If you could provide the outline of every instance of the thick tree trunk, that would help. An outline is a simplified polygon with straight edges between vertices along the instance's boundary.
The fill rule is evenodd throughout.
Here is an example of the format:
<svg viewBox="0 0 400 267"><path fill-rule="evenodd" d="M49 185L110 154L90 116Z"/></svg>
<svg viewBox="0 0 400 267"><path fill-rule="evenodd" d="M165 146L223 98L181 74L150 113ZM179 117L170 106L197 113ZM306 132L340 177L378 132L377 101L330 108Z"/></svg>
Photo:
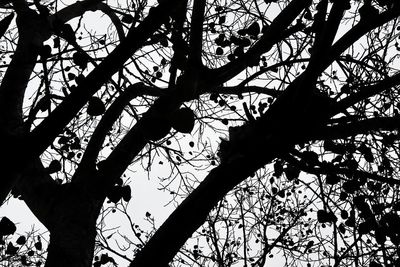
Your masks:
<svg viewBox="0 0 400 267"><path fill-rule="evenodd" d="M59 199L54 208L51 219L49 223L50 239L50 243L48 249L48 255L45 267L90 267L92 264L96 234L96 222L101 206L101 201L92 199L89 193L82 189L81 185L67 184L61 191L59 195Z"/></svg>
<svg viewBox="0 0 400 267"><path fill-rule="evenodd" d="M96 233L95 222L89 224L92 225L81 225L75 224L70 221L68 221L57 226L50 234L50 243L48 249L48 255L45 267L73 267L90 267L92 264Z"/></svg>

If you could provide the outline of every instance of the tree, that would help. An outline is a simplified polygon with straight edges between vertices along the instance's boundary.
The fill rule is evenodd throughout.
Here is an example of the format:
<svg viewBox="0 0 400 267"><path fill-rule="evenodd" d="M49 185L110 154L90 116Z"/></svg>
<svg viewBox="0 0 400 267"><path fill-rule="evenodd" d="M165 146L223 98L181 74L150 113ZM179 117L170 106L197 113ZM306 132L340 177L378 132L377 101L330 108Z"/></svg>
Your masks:
<svg viewBox="0 0 400 267"><path fill-rule="evenodd" d="M99 0L86 0L65 6L62 1L15 0L2 3L3 17L0 23L4 68L0 89L0 119L3 154L0 200L5 201L9 193L21 198L51 234L45 266L91 266L96 242L96 224L106 199L114 203L129 201L131 192L123 173L130 167L161 168L155 162L168 162L172 182L175 176L183 180L177 191L166 185L178 202L180 196L185 198L160 228L148 234L142 245L137 246L130 266L166 266L192 263L225 266L239 263L263 266L274 248L285 257L286 263L322 261L334 266L347 265L393 266L399 263L398 249L400 224L398 195L399 113L398 88L400 76L397 70L400 4L395 0L245 1L164 0L106 3ZM208 250L185 243L198 230L196 236L211 243ZM92 12L100 18L99 12L107 16L106 26L92 25L87 18ZM211 133L226 133L216 149L216 137L205 143ZM13 234L12 225L5 218L2 236ZM113 262L105 256L94 262L98 265ZM313 196L302 200L305 189ZM198 181L196 171L206 177ZM333 231L328 235L323 232L327 227ZM145 214L151 223L152 214ZM271 230L278 234L271 239ZM96 35L100 27L104 33Z"/></svg>

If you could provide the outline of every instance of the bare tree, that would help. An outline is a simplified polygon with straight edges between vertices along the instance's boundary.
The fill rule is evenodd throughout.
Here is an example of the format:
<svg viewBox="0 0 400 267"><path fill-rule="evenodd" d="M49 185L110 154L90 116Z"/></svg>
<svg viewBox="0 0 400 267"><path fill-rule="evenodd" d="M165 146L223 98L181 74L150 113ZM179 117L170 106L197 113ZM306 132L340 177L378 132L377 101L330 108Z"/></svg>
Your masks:
<svg viewBox="0 0 400 267"><path fill-rule="evenodd" d="M205 265L230 266L236 264L263 266L275 248L289 266L300 262L325 262L329 265L397 265L400 222L398 198L398 139L399 112L398 89L400 75L397 71L400 4L396 0L244 1L191 1L175 0L111 2L87 0L67 5L61 1L13 0L1 4L3 15L0 25L4 71L0 87L0 119L3 154L0 198L3 203L11 192L22 199L50 233L45 266L90 266L93 262L99 216L104 216L104 203L107 198L112 202L129 201L131 194L125 172L130 168L156 169L164 162L168 164L169 177L161 181L179 204L162 226L150 232L135 249L130 266ZM192 235L210 243L206 250L186 242ZM15 231L11 223L4 219L1 235L6 236ZM97 266L112 262L107 255L94 261ZM118 254L99 237L99 246ZM89 16L97 16L97 23L106 26L92 25ZM306 191L311 196L300 200Z"/></svg>

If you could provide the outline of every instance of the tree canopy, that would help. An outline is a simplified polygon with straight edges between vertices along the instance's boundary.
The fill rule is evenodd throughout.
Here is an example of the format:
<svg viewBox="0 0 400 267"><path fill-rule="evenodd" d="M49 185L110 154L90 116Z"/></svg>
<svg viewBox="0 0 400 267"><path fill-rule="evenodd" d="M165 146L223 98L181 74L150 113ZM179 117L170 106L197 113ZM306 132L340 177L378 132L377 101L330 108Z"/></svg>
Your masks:
<svg viewBox="0 0 400 267"><path fill-rule="evenodd" d="M68 1L6 0L0 3L0 47L2 54L0 94L0 140L2 151L0 186L0 203L11 205L16 201L23 201L50 233L48 240L32 231L26 234L18 232L18 224L4 215L0 220L0 262L12 266L114 266L119 263L131 266L266 266L272 263L287 266L400 266L399 131L400 122L399 73L400 2L396 0L157 0L108 1L96 0ZM157 214L147 212L142 215L147 224L142 225L134 221L128 207L133 193L147 188L131 188L130 183L144 178L145 173L161 190L169 195L173 211L161 226L156 223ZM110 215L129 222L125 228L110 228Z"/></svg>

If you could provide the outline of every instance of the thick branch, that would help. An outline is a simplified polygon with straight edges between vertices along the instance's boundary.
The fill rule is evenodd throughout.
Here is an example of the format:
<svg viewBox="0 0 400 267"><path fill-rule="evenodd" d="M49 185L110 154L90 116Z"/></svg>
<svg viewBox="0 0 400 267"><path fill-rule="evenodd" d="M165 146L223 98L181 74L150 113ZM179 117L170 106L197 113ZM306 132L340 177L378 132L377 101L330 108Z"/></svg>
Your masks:
<svg viewBox="0 0 400 267"><path fill-rule="evenodd" d="M53 204L55 199L57 195L57 189L59 186L50 176L46 171L41 162L40 159L36 159L30 162L24 171L21 178L17 182L15 186L17 193L20 193L24 201L36 217L42 222L45 227L49 229L49 216L52 211Z"/></svg>
<svg viewBox="0 0 400 267"><path fill-rule="evenodd" d="M239 95L245 93L251 93L264 94L269 96L276 97L283 92L276 89L268 88L260 86L220 86L222 87L210 88L205 88L205 91L201 92L205 94L208 93L226 94L233 95Z"/></svg>
<svg viewBox="0 0 400 267"><path fill-rule="evenodd" d="M348 108L357 103L368 98L390 89L391 87L399 86L400 82L400 71L394 75L390 77L386 78L371 85L362 86L357 88L357 92L353 93L347 97L337 103L335 108L337 113L343 112Z"/></svg>
<svg viewBox="0 0 400 267"><path fill-rule="evenodd" d="M340 24L344 13L346 0L341 1L336 1L333 6L326 21L325 20L327 9L328 1L321 1L318 5L320 9L314 18L317 30L316 31L315 45L313 46L311 59L307 69L312 72L313 72L316 77L320 74L324 67L321 67L328 55Z"/></svg>
<svg viewBox="0 0 400 267"><path fill-rule="evenodd" d="M57 20L61 23L65 23L77 17L81 16L86 12L90 10L96 10L96 6L100 3L101 3L101 0L83 0L85 1L80 1L70 5L58 11L58 12L51 16L49 18L50 23L52 24Z"/></svg>
<svg viewBox="0 0 400 267"><path fill-rule="evenodd" d="M347 49L364 35L370 31L381 26L390 21L396 18L400 15L400 9L396 4L394 8L381 13L372 20L362 20L351 28L348 32L341 37L332 47L327 60L326 60L324 68L328 67L332 62L336 59Z"/></svg>
<svg viewBox="0 0 400 267"><path fill-rule="evenodd" d="M161 25L168 17L176 5L183 0L175 0L173 1L162 1L160 5L152 9L149 14L138 27L133 28L129 31L127 36L104 60L101 64L97 67L79 84L77 89L72 93L38 126L34 129L30 137L31 143L35 143L35 154L39 154L49 146L56 136L68 123L90 98L113 74L119 70L124 63L135 51L141 47L144 43Z"/></svg>
<svg viewBox="0 0 400 267"><path fill-rule="evenodd" d="M188 57L189 67L192 63L194 67L199 68L202 64L201 60L203 39L203 25L206 2L205 0L194 0L192 16L191 25L190 39L189 48L189 59Z"/></svg>
<svg viewBox="0 0 400 267"><path fill-rule="evenodd" d="M23 149L27 149L21 141L24 134L22 112L22 107L26 88L35 65L40 48L43 42L48 36L48 32L41 22L37 14L22 3L18 2L17 7L17 25L19 33L19 38L17 47L10 64L0 86L0 137L3 149L2 153L7 156L0 164L2 171L2 176L0 190L0 204L4 201L19 176L19 171L14 168L16 162L24 161L20 154Z"/></svg>
<svg viewBox="0 0 400 267"><path fill-rule="evenodd" d="M163 90L153 87L148 87L141 83L137 83L126 88L116 100L112 103L103 116L95 130L90 140L77 170L75 173L74 177L81 178L90 178L86 175L80 175L83 173L87 173L95 169L95 164L99 153L102 147L104 141L107 134L126 106L132 99L138 96L146 95L151 96L159 96L163 94Z"/></svg>
<svg viewBox="0 0 400 267"><path fill-rule="evenodd" d="M326 126L316 130L309 136L309 140L317 140L336 139L340 139L358 135L363 134L374 133L372 132L381 130L386 131L391 131L396 130L400 128L400 117L389 117L385 118L374 118L357 121L330 126Z"/></svg>
<svg viewBox="0 0 400 267"><path fill-rule="evenodd" d="M262 159L256 157L242 158L237 158L228 164L223 164L212 170L206 178L182 203L169 217L135 258L130 265L132 267L157 266L166 266L173 258L180 248L192 234L195 230L199 228L206 219L208 214L227 193L236 185L248 177L264 164L286 149L284 145L280 146L280 140L275 145L271 143L269 147ZM157 251L157 257L154 257L154 251Z"/></svg>
<svg viewBox="0 0 400 267"><path fill-rule="evenodd" d="M266 30L261 38L242 56L219 68L212 71L210 76L217 85L225 82L234 77L246 68L248 67L248 62L270 50L273 46L284 38L288 27L300 13L305 8L311 4L311 1L295 0L290 2L286 8L278 15Z"/></svg>
<svg viewBox="0 0 400 267"><path fill-rule="evenodd" d="M372 173L360 170L350 170L349 168L343 167L332 166L326 167L321 164L318 166L312 166L308 165L301 161L296 159L292 156L285 156L284 160L299 167L301 170L311 174L323 174L325 175L334 173L335 174L340 174L348 177L352 179L356 178L363 179L367 178L368 179L383 183L390 185L396 185L394 184L400 185L400 180L379 175L380 174ZM344 180L346 179L341 179Z"/></svg>

